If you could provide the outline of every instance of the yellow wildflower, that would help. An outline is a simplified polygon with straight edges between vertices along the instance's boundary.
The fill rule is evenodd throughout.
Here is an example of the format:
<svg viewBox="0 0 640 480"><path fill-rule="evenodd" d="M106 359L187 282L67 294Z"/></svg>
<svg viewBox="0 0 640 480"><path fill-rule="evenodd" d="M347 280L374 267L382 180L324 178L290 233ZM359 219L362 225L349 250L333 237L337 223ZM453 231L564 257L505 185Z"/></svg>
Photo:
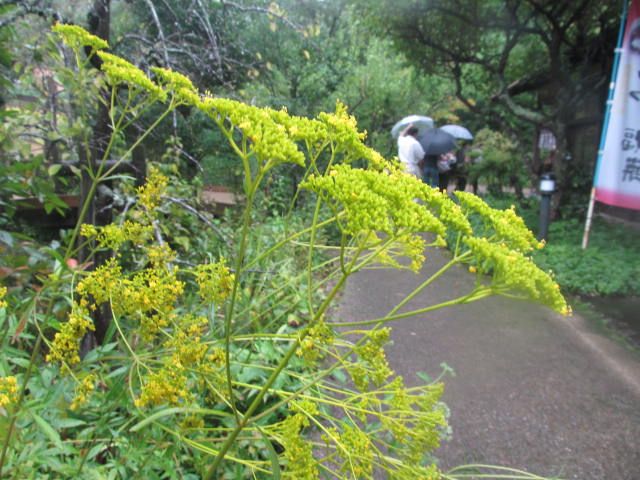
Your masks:
<svg viewBox="0 0 640 480"><path fill-rule="evenodd" d="M94 374L89 374L80 382L76 386L74 399L72 401L70 405L70 410L76 410L87 402L88 397L95 388L95 384L96 378Z"/></svg>
<svg viewBox="0 0 640 480"><path fill-rule="evenodd" d="M101 69L113 85L125 84L131 87L135 86L140 90L148 93L154 97L162 101L166 100L167 94L161 87L156 84L140 69L134 65L120 57L103 51L99 51L98 55L102 61Z"/></svg>
<svg viewBox="0 0 640 480"><path fill-rule="evenodd" d="M79 363L80 359L78 351L79 342L87 332L95 330L95 327L86 309L77 303L73 306L67 322L62 325L60 331L56 333L49 352L46 358L47 361L65 363L69 366Z"/></svg>
<svg viewBox="0 0 640 480"><path fill-rule="evenodd" d="M77 51L78 51L85 46L89 46L94 50L103 50L109 48L108 42L96 36L91 34L81 27L74 25L58 23L51 29L59 35L68 46Z"/></svg>
<svg viewBox="0 0 640 480"><path fill-rule="evenodd" d="M318 478L318 472L317 461L314 459L311 442L304 439L301 434L301 430L309 425L308 418L301 413L297 413L286 418L280 425L279 431L280 435L279 442L284 448L284 456L287 462L287 472L293 478L304 480L314 480Z"/></svg>
<svg viewBox="0 0 640 480"><path fill-rule="evenodd" d="M508 292L518 294L525 294L526 298L542 303L561 313L568 311L567 304L556 283L549 274L537 267L531 258L527 257L517 250L512 250L505 244L495 244L484 238L477 238L471 237L464 240L474 256L478 271L492 275L492 287L496 293Z"/></svg>
<svg viewBox="0 0 640 480"><path fill-rule="evenodd" d="M0 287L0 308L6 308L8 305L6 300L5 299L6 294L7 292L7 288L5 287Z"/></svg>
<svg viewBox="0 0 640 480"><path fill-rule="evenodd" d="M149 176L145 185L138 188L138 202L145 207L148 213L152 215L156 208L159 206L161 197L165 192L168 185L168 178L161 173L158 169L152 166L150 169Z"/></svg>
<svg viewBox="0 0 640 480"><path fill-rule="evenodd" d="M209 302L218 303L224 301L231 292L235 277L230 271L223 258L218 263L198 265L194 271L199 288L199 293L202 299Z"/></svg>
<svg viewBox="0 0 640 480"><path fill-rule="evenodd" d="M5 408L12 404L16 402L18 398L18 387L17 380L15 376L9 376L5 377L0 377L0 407Z"/></svg>
<svg viewBox="0 0 640 480"><path fill-rule="evenodd" d="M161 405L162 404L177 405L184 401L190 400L192 396L187 387L187 380L185 368L182 364L178 363L171 364L170 362L158 371L151 374L142 388L139 398L135 400L136 406L140 407Z"/></svg>

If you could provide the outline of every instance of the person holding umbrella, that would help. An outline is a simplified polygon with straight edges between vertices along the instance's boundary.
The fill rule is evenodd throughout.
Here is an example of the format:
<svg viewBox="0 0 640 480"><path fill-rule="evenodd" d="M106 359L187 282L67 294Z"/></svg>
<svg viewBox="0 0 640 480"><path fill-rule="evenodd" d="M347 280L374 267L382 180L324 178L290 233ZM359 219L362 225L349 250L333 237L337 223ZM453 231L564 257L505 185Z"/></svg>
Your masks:
<svg viewBox="0 0 640 480"><path fill-rule="evenodd" d="M456 190L464 191L466 188L471 160L468 154L468 142L473 141L473 134L465 127L458 125L450 124L440 127L440 128L454 137L457 141L458 145L455 154L456 160L450 173L456 180Z"/></svg>
<svg viewBox="0 0 640 480"><path fill-rule="evenodd" d="M438 128L432 128L426 130L423 135L419 137L419 141L422 146L425 153L425 158L422 178L424 182L435 188L439 188L444 178L440 178L441 173L438 164L439 159L442 155L455 149L456 146L454 137L448 133Z"/></svg>
<svg viewBox="0 0 640 480"><path fill-rule="evenodd" d="M398 156L406 172L419 178L421 177L421 167L425 152L417 139L419 129L412 124L409 124L402 132L398 138Z"/></svg>

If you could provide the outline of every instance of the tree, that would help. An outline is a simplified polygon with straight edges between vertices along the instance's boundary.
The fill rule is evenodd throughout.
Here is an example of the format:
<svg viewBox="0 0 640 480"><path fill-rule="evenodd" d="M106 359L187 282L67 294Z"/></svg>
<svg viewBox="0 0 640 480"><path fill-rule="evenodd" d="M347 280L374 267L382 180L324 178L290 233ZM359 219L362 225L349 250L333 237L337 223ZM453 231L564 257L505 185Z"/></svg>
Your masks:
<svg viewBox="0 0 640 480"><path fill-rule="evenodd" d="M572 177L595 157L596 144L590 150L590 158L576 156L578 138L572 129L578 124L600 125L600 111L593 112L593 104L600 100L606 87L618 23L619 2L611 0L601 2L582 0L577 2L545 0L436 0L428 2L405 0L400 2L386 1L368 9L371 18L379 24L383 18L386 31L400 50L425 72L446 71L456 84L456 95L473 112L486 117L506 112L536 129L548 128L556 135L558 150L554 167L562 191L569 189ZM532 169L538 167L539 160L534 159ZM578 162L568 162L572 158Z"/></svg>

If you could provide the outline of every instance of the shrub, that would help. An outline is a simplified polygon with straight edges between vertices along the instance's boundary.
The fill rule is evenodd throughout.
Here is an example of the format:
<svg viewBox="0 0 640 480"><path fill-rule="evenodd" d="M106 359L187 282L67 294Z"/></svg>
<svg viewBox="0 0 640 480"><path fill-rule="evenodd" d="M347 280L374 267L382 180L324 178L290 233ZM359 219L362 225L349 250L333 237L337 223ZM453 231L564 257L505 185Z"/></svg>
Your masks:
<svg viewBox="0 0 640 480"><path fill-rule="evenodd" d="M188 105L206 114L235 152L242 170L245 208L228 250L212 252L210 261L194 264L179 261L178 252L157 233L170 217L163 215L170 181L159 169L152 169L146 185L138 189L136 203L118 223L101 227L83 224L84 208L63 249L48 249L52 268L40 276L31 296L10 297L0 307L2 325L0 402L3 409L0 472L19 479L38 476L130 478L133 473L143 478L316 478L321 475L342 478L368 478L383 470L392 478L441 478L430 454L446 430L446 408L439 402L444 386L438 381L410 388L389 368L384 352L392 322L417 314L498 294L533 299L565 313L569 310L554 281L531 261L528 253L539 244L512 210L494 210L474 195L458 193L460 204L403 172L363 144L363 137L343 105L314 119L296 118L282 112L198 93L187 78L168 70L154 69L154 80L119 57L102 52L98 40L76 27L60 26L55 29L74 50L80 69L87 68L82 45L91 46L104 62L102 82L111 90L110 120L117 138L121 126L149 106L161 102L165 108L151 129L178 106ZM329 318L328 309L348 279L362 269L380 266L421 270L425 248L446 247L445 237L453 238L451 260L388 313L361 321ZM300 185L311 202L309 216L283 215L280 220L256 225L253 205L261 187L279 167L296 164L305 170ZM471 291L438 305L425 305L410 312L398 311L446 270L465 262L479 277ZM114 255L92 271L71 262L79 239L99 250L112 250ZM78 344L94 329L93 314L99 310L111 312L103 343L80 359ZM129 157L132 146L113 143L93 176L92 192L113 173L104 161L117 155L120 163ZM471 213L482 220L475 229L467 219ZM366 164L368 168L354 168L353 161ZM323 243L337 233L336 243Z"/></svg>

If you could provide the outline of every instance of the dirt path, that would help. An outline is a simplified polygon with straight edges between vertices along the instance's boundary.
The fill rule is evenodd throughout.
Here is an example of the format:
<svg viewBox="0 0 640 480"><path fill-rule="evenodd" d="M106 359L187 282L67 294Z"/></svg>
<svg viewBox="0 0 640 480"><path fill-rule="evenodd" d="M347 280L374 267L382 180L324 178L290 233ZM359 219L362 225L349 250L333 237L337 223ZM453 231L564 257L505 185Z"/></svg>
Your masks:
<svg viewBox="0 0 640 480"><path fill-rule="evenodd" d="M411 385L419 382L416 371L438 376L442 361L455 370L456 375L447 377L445 399L451 410L452 438L436 452L443 468L470 463L487 463L522 468L541 475L583 480L640 480L640 362L607 339L592 332L581 318L564 319L544 308L503 298L491 298L470 304L396 322L393 335L394 344L388 348L388 357L392 367ZM431 252L427 264L419 276L409 272L372 270L356 275L346 289L337 313L342 321L376 317L387 312L430 273L446 263L447 252ZM429 305L464 293L472 286L473 277L460 267L447 275L413 301L407 308Z"/></svg>

